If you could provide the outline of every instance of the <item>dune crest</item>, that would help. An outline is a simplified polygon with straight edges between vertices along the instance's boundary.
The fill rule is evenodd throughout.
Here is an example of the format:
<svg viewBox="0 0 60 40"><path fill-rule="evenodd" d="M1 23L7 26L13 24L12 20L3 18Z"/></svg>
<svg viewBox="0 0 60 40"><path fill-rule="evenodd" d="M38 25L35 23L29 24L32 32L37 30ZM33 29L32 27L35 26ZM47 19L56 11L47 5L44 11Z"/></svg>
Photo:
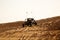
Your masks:
<svg viewBox="0 0 60 40"><path fill-rule="evenodd" d="M12 23L0 24L0 40L60 40L60 16L56 16L58 17L47 18L47 19L36 20L36 21L38 25L34 26L36 25L34 25L31 27L26 26L28 27L22 27L22 25L23 21L13 22Z"/></svg>

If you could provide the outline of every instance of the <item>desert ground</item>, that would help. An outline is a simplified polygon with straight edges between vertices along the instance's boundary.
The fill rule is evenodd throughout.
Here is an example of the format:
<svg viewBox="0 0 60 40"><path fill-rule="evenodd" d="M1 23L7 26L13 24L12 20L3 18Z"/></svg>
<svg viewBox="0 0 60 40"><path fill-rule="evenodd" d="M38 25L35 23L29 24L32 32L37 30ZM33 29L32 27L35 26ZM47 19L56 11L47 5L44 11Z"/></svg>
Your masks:
<svg viewBox="0 0 60 40"><path fill-rule="evenodd" d="M57 17L45 18L47 19L36 20L36 21L38 25L33 25L32 27L26 26L27 27L22 27L22 25L24 22L25 21L20 21L9 23L0 24L0 40L60 40L60 16L55 16Z"/></svg>

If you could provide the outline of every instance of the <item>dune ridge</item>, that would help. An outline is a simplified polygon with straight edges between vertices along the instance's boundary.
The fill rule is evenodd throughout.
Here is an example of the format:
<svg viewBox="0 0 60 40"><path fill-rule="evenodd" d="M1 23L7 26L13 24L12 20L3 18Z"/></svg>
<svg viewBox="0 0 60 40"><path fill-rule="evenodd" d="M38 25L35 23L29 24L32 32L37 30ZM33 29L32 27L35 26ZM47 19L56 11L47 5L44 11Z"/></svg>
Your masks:
<svg viewBox="0 0 60 40"><path fill-rule="evenodd" d="M13 22L11 23L0 24L0 40L60 40L60 16L55 16L57 17L45 18L47 19L36 20L36 21L38 25L35 26L34 24L32 27L27 27L29 26L25 27L22 27L22 24L24 21Z"/></svg>

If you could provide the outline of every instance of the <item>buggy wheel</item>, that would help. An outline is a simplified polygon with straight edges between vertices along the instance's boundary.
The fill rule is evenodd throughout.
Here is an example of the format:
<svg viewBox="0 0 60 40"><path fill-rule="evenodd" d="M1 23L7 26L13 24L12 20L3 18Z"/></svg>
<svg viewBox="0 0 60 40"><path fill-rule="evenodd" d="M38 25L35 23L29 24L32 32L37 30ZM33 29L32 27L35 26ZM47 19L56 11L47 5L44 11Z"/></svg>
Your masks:
<svg viewBox="0 0 60 40"><path fill-rule="evenodd" d="M36 21L34 24L37 25Z"/></svg>
<svg viewBox="0 0 60 40"><path fill-rule="evenodd" d="M24 27L24 24L21 25Z"/></svg>

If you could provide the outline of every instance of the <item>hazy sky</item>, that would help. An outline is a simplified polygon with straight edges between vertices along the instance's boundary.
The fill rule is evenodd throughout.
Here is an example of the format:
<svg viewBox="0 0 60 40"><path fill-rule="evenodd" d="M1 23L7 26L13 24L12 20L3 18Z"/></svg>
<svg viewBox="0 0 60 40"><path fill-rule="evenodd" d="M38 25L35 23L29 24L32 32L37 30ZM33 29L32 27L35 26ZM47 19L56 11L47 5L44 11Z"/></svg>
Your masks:
<svg viewBox="0 0 60 40"><path fill-rule="evenodd" d="M60 0L0 0L0 23L10 22L14 21L25 20L25 18L32 17L36 19L41 19L50 17L55 16L60 16Z"/></svg>

